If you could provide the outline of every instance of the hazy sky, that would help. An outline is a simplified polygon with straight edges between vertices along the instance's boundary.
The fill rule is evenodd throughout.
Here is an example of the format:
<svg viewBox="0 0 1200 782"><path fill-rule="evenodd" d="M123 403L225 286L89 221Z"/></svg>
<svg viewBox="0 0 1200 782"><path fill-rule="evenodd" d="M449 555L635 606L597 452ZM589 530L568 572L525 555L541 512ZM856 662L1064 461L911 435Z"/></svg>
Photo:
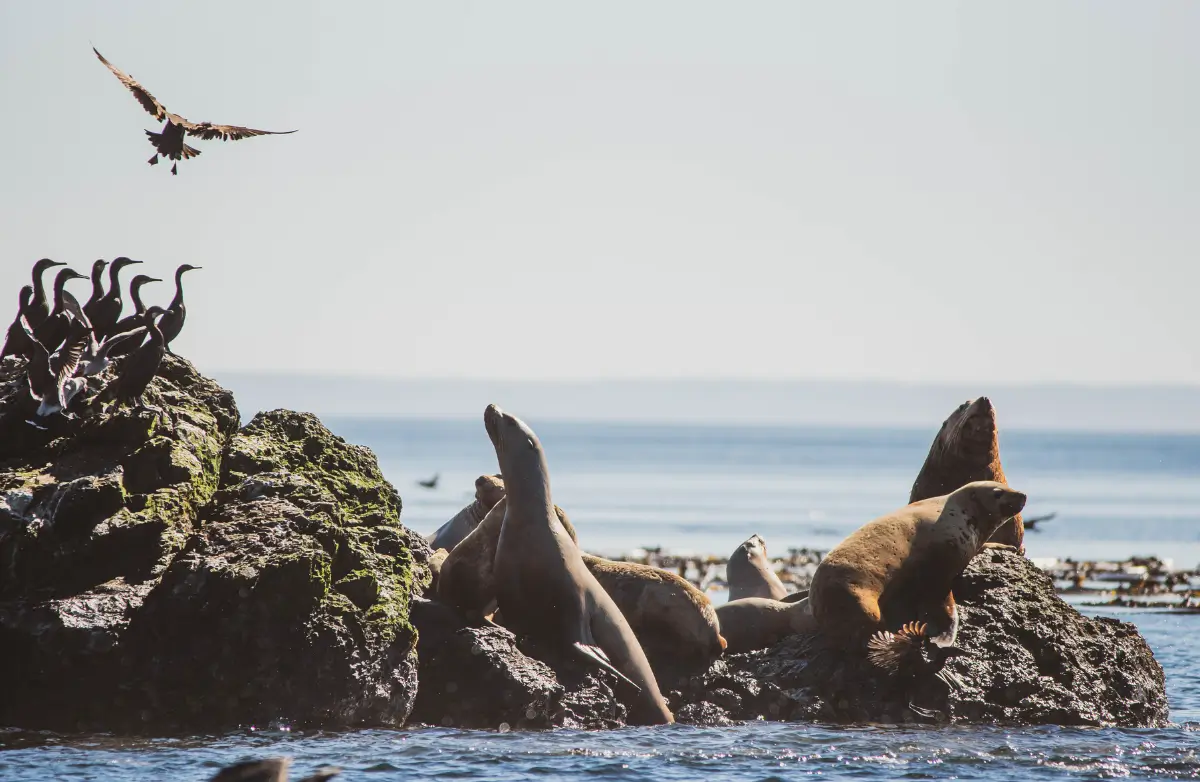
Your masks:
<svg viewBox="0 0 1200 782"><path fill-rule="evenodd" d="M94 258L129 254L166 279L184 261L205 267L187 277L188 323L176 346L206 371L291 370L404 376L504 378L717 377L867 378L964 382L1200 383L1200 4L1193 2L794 3L626 2L135 2L69 3L0 1L0 317L6 325L31 262L48 255L85 271ZM195 142L204 152L171 177L167 166L150 167L143 129L159 127L93 56L90 43L187 118L301 132L237 142ZM147 287L147 299L166 303L172 286Z"/></svg>

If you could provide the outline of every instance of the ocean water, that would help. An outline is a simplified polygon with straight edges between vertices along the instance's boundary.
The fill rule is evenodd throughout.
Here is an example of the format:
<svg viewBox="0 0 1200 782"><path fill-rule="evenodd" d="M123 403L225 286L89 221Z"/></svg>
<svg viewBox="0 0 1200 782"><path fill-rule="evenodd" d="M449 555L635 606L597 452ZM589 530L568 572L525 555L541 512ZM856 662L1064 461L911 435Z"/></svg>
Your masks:
<svg viewBox="0 0 1200 782"><path fill-rule="evenodd" d="M1137 623L1166 671L1173 726L1160 729L837 726L757 722L726 728L667 727L598 732L561 731L529 733L420 729L301 733L280 725L251 726L229 735L149 740L110 736L69 736L0 729L0 780L207 780L218 767L251 757L293 756L293 780L321 765L340 765L345 780L453 779L458 780L591 779L642 780L850 778L1086 779L1118 777L1200 779L1200 616L1085 608L1090 613L1116 616ZM863 521L903 505L934 432L909 431L619 425L531 421L548 453L555 499L570 515L586 549L612 554L652 545L683 553L728 553L753 532L762 533L773 553L800 546L828 548ZM1030 494L1027 515L1057 512L1057 518L1027 536L1029 555L1119 558L1137 554L1162 556L1180 567L1197 567L1200 556L1200 436L1066 434L1006 431L1001 448L1010 483ZM481 421L330 420L326 422L344 438L372 447L404 500L403 521L421 533L431 532L471 499L475 476L498 471ZM441 477L433 490L415 485L437 473Z"/></svg>

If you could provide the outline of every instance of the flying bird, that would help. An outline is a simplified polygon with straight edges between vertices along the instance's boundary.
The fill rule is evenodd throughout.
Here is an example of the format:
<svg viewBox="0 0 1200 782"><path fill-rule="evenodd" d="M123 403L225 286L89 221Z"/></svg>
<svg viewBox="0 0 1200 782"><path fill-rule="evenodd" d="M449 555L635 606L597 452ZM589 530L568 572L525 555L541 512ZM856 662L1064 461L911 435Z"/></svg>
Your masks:
<svg viewBox="0 0 1200 782"><path fill-rule="evenodd" d="M417 483L422 487L431 489L436 488L439 478L439 474L435 474L433 477L427 480L418 480Z"/></svg>
<svg viewBox="0 0 1200 782"><path fill-rule="evenodd" d="M176 161L198 156L200 151L184 143L187 136L208 140L238 140L254 136L290 134L297 131L276 132L231 125L223 125L206 122L192 122L176 114L167 111L160 102L134 79L109 62L93 46L93 51L100 60L136 98L145 110L157 120L166 122L161 132L145 131L157 153L148 160L149 165L156 165L160 156ZM177 161L170 170L173 175L177 174Z"/></svg>

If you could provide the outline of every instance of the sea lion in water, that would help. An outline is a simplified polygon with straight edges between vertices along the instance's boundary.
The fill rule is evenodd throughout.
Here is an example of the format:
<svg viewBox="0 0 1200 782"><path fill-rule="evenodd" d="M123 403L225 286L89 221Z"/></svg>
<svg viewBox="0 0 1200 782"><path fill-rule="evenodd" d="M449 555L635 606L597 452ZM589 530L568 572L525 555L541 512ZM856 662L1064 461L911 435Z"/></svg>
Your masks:
<svg viewBox="0 0 1200 782"><path fill-rule="evenodd" d="M506 489L506 508L494 562L497 603L510 629L586 659L621 676L638 689L638 698L630 709L630 721L647 725L674 722L643 649L618 607L585 566L579 550L555 515L546 458L536 434L522 421L490 404L484 413L485 426L496 451Z"/></svg>
<svg viewBox="0 0 1200 782"><path fill-rule="evenodd" d="M655 669L658 679L668 669L674 670L678 664L706 666L721 655L726 647L726 640L722 637L717 613L708 597L688 581L674 573L639 563L612 561L583 553L584 564L616 604L634 632Z"/></svg>
<svg viewBox="0 0 1200 782"><path fill-rule="evenodd" d="M910 493L909 501L914 502L947 494L968 483L976 481L994 481L1007 485L1000 458L995 409L986 396L962 404L946 419L934 440ZM1021 515L1017 514L1011 521L1004 524L991 536L990 542L1014 547L1023 554L1024 523Z"/></svg>
<svg viewBox="0 0 1200 782"><path fill-rule="evenodd" d="M483 475L478 477L475 483L475 499L444 524L434 533L425 537L431 548L451 550L469 534L504 495L503 481L498 475Z"/></svg>
<svg viewBox="0 0 1200 782"><path fill-rule="evenodd" d="M996 481L976 481L965 485L949 494L920 501L866 523L834 548L822 560L814 574L808 599L794 605L807 605L822 636L847 649L861 649L872 634L880 630L896 632L907 622L918 621L927 625L929 635L940 647L952 644L957 634L958 614L950 586L1000 525L1021 511L1027 496Z"/></svg>
<svg viewBox="0 0 1200 782"><path fill-rule="evenodd" d="M754 534L737 548L729 558L726 567L726 580L729 585L729 601L752 597L780 600L787 596L788 591L772 567L767 555L765 542L759 535Z"/></svg>

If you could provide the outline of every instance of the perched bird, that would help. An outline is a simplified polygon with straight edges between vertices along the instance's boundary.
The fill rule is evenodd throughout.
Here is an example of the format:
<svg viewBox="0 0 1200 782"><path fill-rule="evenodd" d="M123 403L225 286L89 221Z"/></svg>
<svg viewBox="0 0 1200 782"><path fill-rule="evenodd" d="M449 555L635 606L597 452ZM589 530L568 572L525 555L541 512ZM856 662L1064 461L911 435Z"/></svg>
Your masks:
<svg viewBox="0 0 1200 782"><path fill-rule="evenodd" d="M957 676L943 666L954 657L968 655L966 651L953 645L939 646L927 635L927 624L917 622L911 622L904 625L899 632L877 631L868 641L867 659L878 668L890 674L905 686L933 677L938 679L952 690L959 690L965 685ZM921 716L932 717L932 712L916 706L910 701L908 705L910 709Z"/></svg>
<svg viewBox="0 0 1200 782"><path fill-rule="evenodd" d="M110 335L97 341L93 327L86 314L72 295L68 292L64 292L64 303L74 319L84 326L88 334L88 342L84 352L80 359L76 372L83 377L99 374L111 364L110 353L113 349L129 340L136 340L136 344L141 344L147 332L146 326L139 325L129 331Z"/></svg>
<svg viewBox="0 0 1200 782"><path fill-rule="evenodd" d="M22 324L24 318L27 322L33 293L33 285L26 285L21 288L18 298L19 305L17 314L12 323L9 327L3 347L0 351L0 360L10 355L25 356L31 346L29 338Z"/></svg>
<svg viewBox="0 0 1200 782"><path fill-rule="evenodd" d="M98 339L102 339L110 332L120 317L123 305L119 275L120 271L127 266L143 262L124 257L118 257L112 261L109 267L109 286L107 291L101 299L94 303L90 302L84 307L84 311L91 322Z"/></svg>
<svg viewBox="0 0 1200 782"><path fill-rule="evenodd" d="M44 418L56 413L63 412L75 396L86 387L86 379L73 377L80 358L86 347L88 334L78 322L72 321L73 325L61 348L50 354L25 321L26 332L31 342L31 357L26 371L31 397L40 404L34 416ZM46 428L31 421L34 426ZM64 413L70 419L72 414Z"/></svg>
<svg viewBox="0 0 1200 782"><path fill-rule="evenodd" d="M210 778L210 782L287 782L290 758L271 758L266 760L242 762L226 767ZM303 778L298 782L323 782L340 774L340 769L332 767L322 767L311 775Z"/></svg>
<svg viewBox="0 0 1200 782"><path fill-rule="evenodd" d="M33 328L35 338L49 351L55 351L66 337L70 327L70 314L65 310L64 300L65 284L72 279L87 279L70 268L63 268L56 276L53 292L53 309L40 325Z"/></svg>
<svg viewBox="0 0 1200 782"><path fill-rule="evenodd" d="M104 269L107 265L107 260L99 259L93 262L91 272L92 292L84 307L94 307L96 303L104 296L103 277L103 273Z"/></svg>
<svg viewBox="0 0 1200 782"><path fill-rule="evenodd" d="M44 258L35 263L32 273L33 295L28 320L29 325L33 328L38 328L50 313L42 277L45 271L50 268L57 266L65 266L65 263Z"/></svg>
<svg viewBox="0 0 1200 782"><path fill-rule="evenodd" d="M431 489L436 487L439 479L439 474L435 474L433 477L427 480L419 480L418 483L420 486Z"/></svg>
<svg viewBox="0 0 1200 782"><path fill-rule="evenodd" d="M143 313L142 320L150 336L149 340L137 346L120 367L116 378L108 384L97 398L97 402L115 400L119 403L130 401L136 402L136 407L143 410L147 407L142 397L146 389L157 373L165 352L163 335L154 320L163 313L162 307L152 306Z"/></svg>
<svg viewBox="0 0 1200 782"><path fill-rule="evenodd" d="M145 284L162 280L146 275L136 275L129 283L129 294L134 306L134 313L116 322L108 332L112 334L127 332L143 323L143 316L147 309L141 299L140 290ZM137 347L137 344L126 343L113 349L109 354L114 357L125 355Z"/></svg>
<svg viewBox="0 0 1200 782"><path fill-rule="evenodd" d="M167 111L161 103L134 79L110 63L93 46L93 51L103 64L132 92L143 108L157 120L166 122L160 134L145 130L157 153L148 160L150 165L156 165L160 155L172 160L188 159L199 155L200 151L184 143L187 135L203 139L238 140L252 136L289 134L297 131L275 132L230 125L220 125L207 122L195 123ZM171 168L172 175L177 174L177 162Z"/></svg>
<svg viewBox="0 0 1200 782"><path fill-rule="evenodd" d="M177 268L175 275L176 290L174 298L161 318L158 325L164 336L164 341L170 353L170 344L178 335L183 327L186 316L186 308L184 302L181 277L184 272L203 268L184 264Z"/></svg>

